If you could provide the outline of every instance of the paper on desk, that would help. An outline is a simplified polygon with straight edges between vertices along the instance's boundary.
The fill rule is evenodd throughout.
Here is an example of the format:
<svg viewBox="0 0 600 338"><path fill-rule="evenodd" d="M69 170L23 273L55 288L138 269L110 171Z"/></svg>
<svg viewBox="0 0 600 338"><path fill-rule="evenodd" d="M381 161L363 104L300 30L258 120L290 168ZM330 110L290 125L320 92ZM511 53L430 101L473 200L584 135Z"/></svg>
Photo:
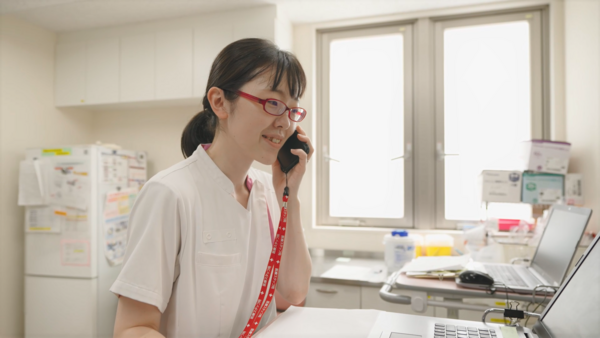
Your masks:
<svg viewBox="0 0 600 338"><path fill-rule="evenodd" d="M367 337L376 320L381 311L373 310L356 310L336 309L314 308L302 308L292 306L282 314L274 321L255 335L258 338L305 337L327 337L362 338Z"/></svg>
<svg viewBox="0 0 600 338"><path fill-rule="evenodd" d="M386 273L383 267L367 267L347 265L340 265L335 265L320 276L320 277L338 279L357 280L375 282L379 282L385 279Z"/></svg>
<svg viewBox="0 0 600 338"><path fill-rule="evenodd" d="M427 257L425 256L419 257L407 264L400 270L403 272L417 272L440 271L452 271L463 270L467 264L471 259L470 255L464 255L462 256L435 256Z"/></svg>

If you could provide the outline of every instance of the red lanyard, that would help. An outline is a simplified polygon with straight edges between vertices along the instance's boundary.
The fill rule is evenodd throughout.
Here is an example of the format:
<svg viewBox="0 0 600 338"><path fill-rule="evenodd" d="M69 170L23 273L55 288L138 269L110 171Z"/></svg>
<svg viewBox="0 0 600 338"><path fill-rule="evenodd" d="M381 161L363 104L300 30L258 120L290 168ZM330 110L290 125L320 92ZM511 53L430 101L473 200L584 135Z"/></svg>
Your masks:
<svg viewBox="0 0 600 338"><path fill-rule="evenodd" d="M271 302L276 288L286 231L287 219L288 188L286 187L284 191L283 201L283 205L279 224L266 270L258 299L251 315L244 330L238 338L246 338L252 336Z"/></svg>

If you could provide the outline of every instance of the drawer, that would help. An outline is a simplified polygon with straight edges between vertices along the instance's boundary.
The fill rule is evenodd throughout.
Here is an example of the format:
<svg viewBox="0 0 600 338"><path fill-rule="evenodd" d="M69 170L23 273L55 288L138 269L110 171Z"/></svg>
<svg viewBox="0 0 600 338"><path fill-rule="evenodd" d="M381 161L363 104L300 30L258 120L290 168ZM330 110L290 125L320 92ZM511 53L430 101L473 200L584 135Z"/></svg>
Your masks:
<svg viewBox="0 0 600 338"><path fill-rule="evenodd" d="M321 283L311 283L306 300L306 307L327 308L350 309L361 309L361 302L361 287L335 284Z"/></svg>

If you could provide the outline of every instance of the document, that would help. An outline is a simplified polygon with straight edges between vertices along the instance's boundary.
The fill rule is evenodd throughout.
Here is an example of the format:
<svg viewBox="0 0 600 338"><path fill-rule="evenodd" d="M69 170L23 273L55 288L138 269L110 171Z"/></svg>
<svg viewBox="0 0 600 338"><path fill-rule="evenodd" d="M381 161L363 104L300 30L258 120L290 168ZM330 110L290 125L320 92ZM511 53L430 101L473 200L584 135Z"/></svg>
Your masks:
<svg viewBox="0 0 600 338"><path fill-rule="evenodd" d="M363 338L368 336L379 315L383 311L358 309L356 310L313 308L296 307L292 306L280 315L272 322L267 326L258 332L254 337L261 338L302 337L328 337Z"/></svg>
<svg viewBox="0 0 600 338"><path fill-rule="evenodd" d="M90 244L89 240L82 240L62 239L61 242L61 265L66 266L90 266Z"/></svg>
<svg viewBox="0 0 600 338"><path fill-rule="evenodd" d="M49 200L50 204L86 210L89 203L89 197L91 192L89 172L89 162L87 160L76 160L72 159L53 163L52 173L49 191Z"/></svg>
<svg viewBox="0 0 600 338"><path fill-rule="evenodd" d="M122 187L128 187L128 174L129 164L128 157L115 154L108 154L104 153L101 155L102 161L102 183L110 185L119 185Z"/></svg>
<svg viewBox="0 0 600 338"><path fill-rule="evenodd" d="M133 157L129 158L128 179L129 183L129 187L137 187L139 191L142 186L146 182L147 172L145 164L138 158Z"/></svg>
<svg viewBox="0 0 600 338"><path fill-rule="evenodd" d="M135 187L107 193L104 206L103 219L105 246L104 250L106 258L111 266L118 265L122 263L127 242L127 234L129 215L138 193L138 188Z"/></svg>
<svg viewBox="0 0 600 338"><path fill-rule="evenodd" d="M467 264L471 261L470 255L464 255L462 256L433 256L429 257L425 256L419 257L406 264L401 270L403 272L419 272L442 271L456 271L464 269Z"/></svg>
<svg viewBox="0 0 600 338"><path fill-rule="evenodd" d="M53 206L41 206L37 207L28 207L26 210L25 220L26 232L33 233L60 233L64 226L67 218L67 214L64 208Z"/></svg>
<svg viewBox="0 0 600 338"><path fill-rule="evenodd" d="M29 161L20 161L19 174L19 186L18 205L22 206L43 205L47 204L47 175L50 162L42 160Z"/></svg>

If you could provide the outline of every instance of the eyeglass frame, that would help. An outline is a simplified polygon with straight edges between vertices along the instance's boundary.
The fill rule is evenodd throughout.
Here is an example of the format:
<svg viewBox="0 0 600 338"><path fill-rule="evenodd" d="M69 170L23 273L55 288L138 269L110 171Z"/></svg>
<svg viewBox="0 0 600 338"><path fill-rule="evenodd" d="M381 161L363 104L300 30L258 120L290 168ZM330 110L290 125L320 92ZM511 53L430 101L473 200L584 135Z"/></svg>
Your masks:
<svg viewBox="0 0 600 338"><path fill-rule="evenodd" d="M273 98L261 99L257 97L247 93L237 90L236 93L242 97L248 100L262 104L264 111L268 114L272 116L279 116L283 115L287 110L288 114L288 118L293 122L301 122L305 118L307 114L307 110L301 107L288 107L283 101ZM277 101L284 105L286 108L280 115L276 115L271 113L267 111L265 106L268 101ZM298 109L302 109L305 113L299 121L296 121L291 118L291 109L295 109L294 108Z"/></svg>

